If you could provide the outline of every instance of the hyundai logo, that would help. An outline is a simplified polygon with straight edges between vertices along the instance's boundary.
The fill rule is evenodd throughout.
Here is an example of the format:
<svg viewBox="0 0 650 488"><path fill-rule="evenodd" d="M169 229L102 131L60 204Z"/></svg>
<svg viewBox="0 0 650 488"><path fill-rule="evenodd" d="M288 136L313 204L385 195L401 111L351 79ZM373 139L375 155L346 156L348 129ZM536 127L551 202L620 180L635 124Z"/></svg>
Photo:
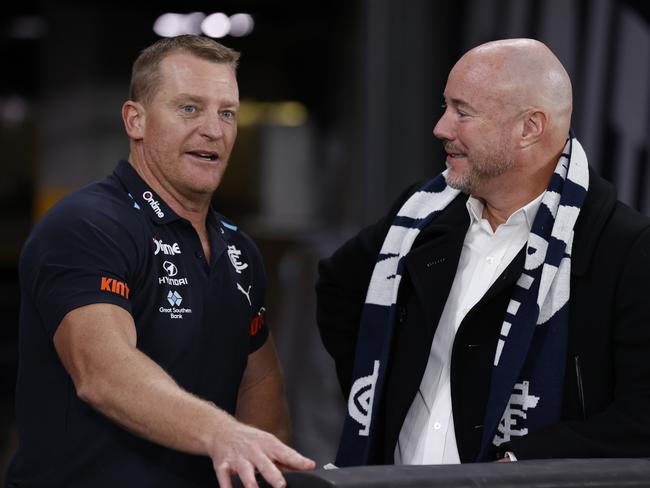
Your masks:
<svg viewBox="0 0 650 488"><path fill-rule="evenodd" d="M164 261L163 266L163 268L166 272L169 277L173 277L178 274L178 270L177 268L172 262L168 261Z"/></svg>

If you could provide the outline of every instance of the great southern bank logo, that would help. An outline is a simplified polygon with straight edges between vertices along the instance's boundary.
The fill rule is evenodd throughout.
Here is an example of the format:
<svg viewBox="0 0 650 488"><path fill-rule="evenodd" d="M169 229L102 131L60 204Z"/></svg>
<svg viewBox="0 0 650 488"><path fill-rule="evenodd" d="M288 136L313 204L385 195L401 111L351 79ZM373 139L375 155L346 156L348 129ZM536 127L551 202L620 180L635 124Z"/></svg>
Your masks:
<svg viewBox="0 0 650 488"><path fill-rule="evenodd" d="M155 245L155 249L154 254L157 255L161 252L166 255L172 255L181 254L180 246L176 242L170 245L162 242L164 241L154 238L153 237L153 241Z"/></svg>
<svg viewBox="0 0 650 488"><path fill-rule="evenodd" d="M179 319L183 320L185 315L192 314L192 309L187 307L187 302L185 307L179 307L184 300L178 291L174 290L169 290L166 296L167 302L171 305L170 307L162 306L159 307L159 312L163 314L169 314L169 318L174 320Z"/></svg>
<svg viewBox="0 0 650 488"><path fill-rule="evenodd" d="M167 298L168 302L173 306L178 306L181 304L182 300L182 296L176 291L169 291Z"/></svg>
<svg viewBox="0 0 650 488"><path fill-rule="evenodd" d="M151 191L145 191L142 195L143 199L148 203L154 212L159 218L163 218L164 214L161 209L158 201L154 199Z"/></svg>

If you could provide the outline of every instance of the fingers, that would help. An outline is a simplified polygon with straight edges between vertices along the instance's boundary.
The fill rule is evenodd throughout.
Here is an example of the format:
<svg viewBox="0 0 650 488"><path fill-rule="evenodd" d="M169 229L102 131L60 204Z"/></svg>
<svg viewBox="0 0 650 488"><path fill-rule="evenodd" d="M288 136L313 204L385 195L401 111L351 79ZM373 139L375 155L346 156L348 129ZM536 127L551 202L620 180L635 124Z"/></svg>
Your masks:
<svg viewBox="0 0 650 488"><path fill-rule="evenodd" d="M215 467L215 471L220 488L232 488L231 477L231 471L229 463L225 462Z"/></svg>
<svg viewBox="0 0 650 488"><path fill-rule="evenodd" d="M231 474L237 474L245 488L253 488L258 486L255 477L256 469L268 483L275 488L282 488L287 485L280 469L284 469L292 471L312 469L316 466L314 461L301 455L281 442L273 435L248 426L234 424L234 428L215 442L212 457L218 481L222 487L233 488L230 478Z"/></svg>
<svg viewBox="0 0 650 488"><path fill-rule="evenodd" d="M276 488L283 488L286 486L286 482L281 472L275 464L266 456L261 456L261 457L256 464L256 466L260 473L268 483L272 486Z"/></svg>
<svg viewBox="0 0 650 488"><path fill-rule="evenodd" d="M236 472L240 479L244 488L259 488L255 477L255 470L252 464L245 460L241 460L237 466Z"/></svg>
<svg viewBox="0 0 650 488"><path fill-rule="evenodd" d="M285 488L286 482L279 469L266 456L262 456L255 462L255 466L249 461L242 459L237 462L236 466L226 462L215 468L217 479L221 488L232 488L231 477L232 474L237 474L242 484L246 488L257 488L258 486L255 475L255 467L269 484L275 488Z"/></svg>
<svg viewBox="0 0 650 488"><path fill-rule="evenodd" d="M280 443L280 448L276 456L273 456L273 460L287 470L310 470L315 468L315 461L303 456L296 451L285 445Z"/></svg>

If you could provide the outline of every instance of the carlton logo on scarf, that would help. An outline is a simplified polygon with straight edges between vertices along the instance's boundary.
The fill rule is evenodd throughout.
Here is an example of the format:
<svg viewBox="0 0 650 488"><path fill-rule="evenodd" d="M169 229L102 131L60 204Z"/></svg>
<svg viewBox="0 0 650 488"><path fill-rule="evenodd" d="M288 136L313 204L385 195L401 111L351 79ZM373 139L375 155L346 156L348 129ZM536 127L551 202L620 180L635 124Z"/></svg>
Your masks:
<svg viewBox="0 0 650 488"><path fill-rule="evenodd" d="M348 402L348 412L351 417L362 426L358 434L360 436L368 436L369 434L372 406L374 398L374 391L379 371L380 361L374 361L373 371L371 375L358 378L352 386Z"/></svg>
<svg viewBox="0 0 650 488"><path fill-rule="evenodd" d="M502 326L495 356L490 393L486 410L481 450L477 461L492 460L494 449L514 436L522 436L559 420L567 343L568 309L573 229L588 188L588 165L585 153L578 141L570 135L534 220L527 246L524 269L513 291ZM447 186L444 172L426 184L406 201L397 214L386 236L371 277L361 319L353 371L353 383L336 462L341 467L367 464L372 444L377 403L375 399L381 398L391 343L396 322L396 300L403 271L403 257L408 254L418 235L460 192Z"/></svg>

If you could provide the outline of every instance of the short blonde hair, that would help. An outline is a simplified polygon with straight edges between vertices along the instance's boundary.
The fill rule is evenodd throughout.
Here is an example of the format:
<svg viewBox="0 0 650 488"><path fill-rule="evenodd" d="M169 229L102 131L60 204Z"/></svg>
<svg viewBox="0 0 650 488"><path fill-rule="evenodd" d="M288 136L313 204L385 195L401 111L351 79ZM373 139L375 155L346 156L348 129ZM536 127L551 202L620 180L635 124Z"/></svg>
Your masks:
<svg viewBox="0 0 650 488"><path fill-rule="evenodd" d="M236 72L240 53L217 42L207 37L192 35L181 35L174 37L161 39L142 51L133 64L129 96L131 100L146 104L151 100L160 82L160 72L159 67L162 60L172 52L184 51L197 57L217 63L230 65Z"/></svg>

